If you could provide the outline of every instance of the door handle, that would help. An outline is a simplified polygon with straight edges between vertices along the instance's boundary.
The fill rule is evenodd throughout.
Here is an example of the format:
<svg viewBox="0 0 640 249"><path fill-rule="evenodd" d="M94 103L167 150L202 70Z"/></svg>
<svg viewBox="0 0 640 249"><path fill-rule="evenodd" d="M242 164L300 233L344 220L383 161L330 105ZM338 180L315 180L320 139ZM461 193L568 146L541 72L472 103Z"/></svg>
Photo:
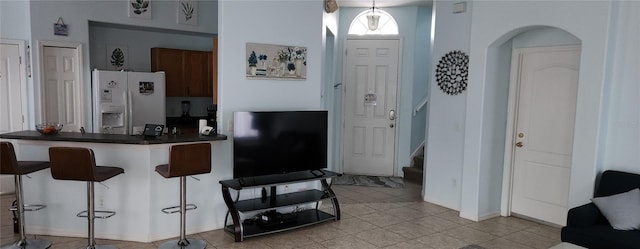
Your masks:
<svg viewBox="0 0 640 249"><path fill-rule="evenodd" d="M389 119L391 120L395 120L396 116L395 110L390 110L389 113Z"/></svg>
<svg viewBox="0 0 640 249"><path fill-rule="evenodd" d="M521 142L517 142L516 145L515 143L516 147L523 147L523 142L519 141Z"/></svg>

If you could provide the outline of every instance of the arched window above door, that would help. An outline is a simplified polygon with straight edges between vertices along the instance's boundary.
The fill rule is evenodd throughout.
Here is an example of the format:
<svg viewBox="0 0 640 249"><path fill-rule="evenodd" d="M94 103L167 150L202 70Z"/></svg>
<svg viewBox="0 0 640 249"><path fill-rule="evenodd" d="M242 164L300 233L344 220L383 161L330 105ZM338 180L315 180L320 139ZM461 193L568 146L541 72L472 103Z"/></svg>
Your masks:
<svg viewBox="0 0 640 249"><path fill-rule="evenodd" d="M379 24L377 29L372 31L368 29L368 23L367 16L372 10L368 10L364 11L354 18L349 28L348 34L351 35L399 35L397 22L395 20L388 12L382 10L376 9L376 14L380 14Z"/></svg>

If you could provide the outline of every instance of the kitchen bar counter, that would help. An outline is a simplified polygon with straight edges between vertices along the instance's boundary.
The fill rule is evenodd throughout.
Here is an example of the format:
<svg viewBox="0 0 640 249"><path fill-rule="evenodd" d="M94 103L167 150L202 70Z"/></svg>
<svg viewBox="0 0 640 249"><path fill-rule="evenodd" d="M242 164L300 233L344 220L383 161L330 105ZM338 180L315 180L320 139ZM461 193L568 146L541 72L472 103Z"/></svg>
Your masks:
<svg viewBox="0 0 640 249"><path fill-rule="evenodd" d="M109 134L91 133L61 132L55 135L43 135L36 131L26 130L28 131L23 131L0 134L0 138L7 139L35 140L44 141L60 141L79 142L102 143L129 144L149 145L154 144L181 143L188 142L211 141L224 140L228 139L226 135L219 134L208 136L197 134L188 134L166 135L155 138L148 138L138 135Z"/></svg>
<svg viewBox="0 0 640 249"><path fill-rule="evenodd" d="M106 210L118 212L115 216L102 220L96 220L95 237L102 239L149 242L172 238L179 235L179 214L168 215L161 212L162 208L178 205L180 201L179 178L164 178L155 172L155 166L168 163L170 146L181 143L212 143L212 169L210 173L197 175L197 180L187 177L187 199L199 208L190 211L187 216L186 229L189 234L223 228L226 209L221 194L221 188L219 182L224 175L224 169L229 167L216 159L227 153L229 147L226 135L204 136L195 134L167 135L155 139L145 140L140 136L108 134L61 132L56 135L42 135L35 131L21 131L0 134L0 140L9 141L14 145L18 161L49 161L49 148L54 146L90 148L94 151L96 164L102 166L116 166L124 169L124 173L95 185L95 210ZM87 237L87 219L77 218L76 213L87 209L87 186L85 182L56 180L52 178L50 168L29 174L23 178L25 203L48 205L37 212L30 212L25 222L28 234L74 237Z"/></svg>

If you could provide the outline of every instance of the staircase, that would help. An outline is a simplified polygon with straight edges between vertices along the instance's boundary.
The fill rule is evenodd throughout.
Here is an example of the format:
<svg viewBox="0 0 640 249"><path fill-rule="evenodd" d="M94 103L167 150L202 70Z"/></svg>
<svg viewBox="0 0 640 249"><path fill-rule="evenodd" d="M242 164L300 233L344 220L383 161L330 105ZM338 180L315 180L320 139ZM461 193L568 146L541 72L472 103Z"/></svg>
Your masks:
<svg viewBox="0 0 640 249"><path fill-rule="evenodd" d="M404 180L421 185L422 185L423 181L424 159L424 150L420 150L421 152L413 157L411 163L412 164L408 167L403 167L402 169L404 173Z"/></svg>

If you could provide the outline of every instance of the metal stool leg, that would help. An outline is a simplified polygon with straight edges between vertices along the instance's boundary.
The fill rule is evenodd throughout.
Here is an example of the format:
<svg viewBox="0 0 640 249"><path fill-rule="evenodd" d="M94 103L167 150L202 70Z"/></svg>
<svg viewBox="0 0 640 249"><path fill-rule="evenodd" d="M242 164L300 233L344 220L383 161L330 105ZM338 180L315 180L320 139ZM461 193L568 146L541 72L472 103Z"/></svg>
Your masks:
<svg viewBox="0 0 640 249"><path fill-rule="evenodd" d="M186 233L186 203L186 177L181 175L180 180L180 238L177 240L171 240L164 243L158 249L202 249L206 248L206 243L204 240L192 239L188 240L185 235Z"/></svg>
<svg viewBox="0 0 640 249"><path fill-rule="evenodd" d="M94 197L94 182L88 181L87 184L87 204L88 210L87 208L88 230L88 243L86 249L117 249L117 247L110 245L96 245L94 233L95 212Z"/></svg>
<svg viewBox="0 0 640 249"><path fill-rule="evenodd" d="M3 249L45 249L51 247L51 242L47 240L43 239L27 239L25 229L25 220L24 211L25 213L24 204L22 184L22 175L14 175L15 183L15 191L17 202L17 206L19 218L19 226L20 240L13 244L0 247Z"/></svg>

